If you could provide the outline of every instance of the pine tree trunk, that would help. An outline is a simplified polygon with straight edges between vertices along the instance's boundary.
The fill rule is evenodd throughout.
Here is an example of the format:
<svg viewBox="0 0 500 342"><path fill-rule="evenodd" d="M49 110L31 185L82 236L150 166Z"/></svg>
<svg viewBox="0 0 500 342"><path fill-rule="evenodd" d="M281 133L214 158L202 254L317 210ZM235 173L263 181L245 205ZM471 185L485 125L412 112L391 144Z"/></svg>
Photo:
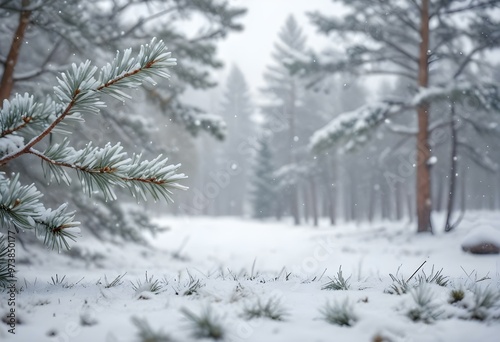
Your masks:
<svg viewBox="0 0 500 342"><path fill-rule="evenodd" d="M402 184L398 181L395 185L395 190L394 188L395 194L394 193L395 200L396 220L401 221L403 217L403 201Z"/></svg>
<svg viewBox="0 0 500 342"><path fill-rule="evenodd" d="M375 215L376 197L377 191L376 186L371 186L370 189L369 197L368 210L368 222L372 223L374 220Z"/></svg>
<svg viewBox="0 0 500 342"><path fill-rule="evenodd" d="M307 184L304 184L302 191L303 195L303 208L304 220L306 224L309 222L310 210L311 202L311 198L309 190L307 186Z"/></svg>
<svg viewBox="0 0 500 342"><path fill-rule="evenodd" d="M26 31L30 22L31 11L27 10L21 10L18 25L14 35L6 61L4 65L4 70L0 84L0 103L3 103L3 100L10 98L14 83L13 77L15 68L18 61L19 55ZM29 4L29 0L23 0L22 5L25 9Z"/></svg>
<svg viewBox="0 0 500 342"><path fill-rule="evenodd" d="M428 103L423 103L417 108L418 122L417 147L417 179L416 183L417 189L417 232L432 232L431 217L431 191L430 168L428 162L430 157L429 134L428 128L430 107ZM419 54L419 61L418 84L420 88L427 88L429 77L428 62L429 40L429 0L422 0L421 13L421 23L420 32L421 40Z"/></svg>
<svg viewBox="0 0 500 342"><path fill-rule="evenodd" d="M443 209L443 200L445 189L444 182L440 182L437 187L437 192L434 210L438 211L436 212L441 212ZM442 178L440 177L439 177L440 179Z"/></svg>
<svg viewBox="0 0 500 342"><path fill-rule="evenodd" d="M408 189L408 187L404 188L406 189L407 207L409 220L409 223L413 223L414 217L414 211L413 204L415 203L413 199L412 200L412 195Z"/></svg>
<svg viewBox="0 0 500 342"><path fill-rule="evenodd" d="M312 218L313 218L313 224L316 228L318 225L318 215L317 196L316 187L314 179L310 179L310 190Z"/></svg>
<svg viewBox="0 0 500 342"><path fill-rule="evenodd" d="M456 184L457 162L457 129L455 119L455 108L452 102L450 116L451 114L451 150L450 171L448 189L448 193L447 212L445 226L445 232L451 231L454 227L450 221L454 206L456 190Z"/></svg>

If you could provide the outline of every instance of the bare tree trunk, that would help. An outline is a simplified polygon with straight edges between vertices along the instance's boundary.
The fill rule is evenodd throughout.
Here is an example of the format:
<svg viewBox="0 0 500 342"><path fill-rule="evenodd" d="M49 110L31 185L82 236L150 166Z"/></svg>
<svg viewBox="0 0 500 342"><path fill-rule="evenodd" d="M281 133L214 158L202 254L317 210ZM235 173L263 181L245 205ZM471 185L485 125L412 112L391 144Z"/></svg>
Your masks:
<svg viewBox="0 0 500 342"><path fill-rule="evenodd" d="M413 199L412 200L412 195L408 189L408 187L405 187L406 192L407 204L408 211L409 223L413 223L414 215L413 204L415 203Z"/></svg>
<svg viewBox="0 0 500 342"><path fill-rule="evenodd" d="M296 96L296 88L295 83L292 79L292 87L290 96L289 113L289 132L290 154L290 164L296 164L295 146L296 124L295 118ZM299 198L299 193L298 184L292 184L291 193L292 191L290 205L291 203L291 213L293 217L295 226L300 224Z"/></svg>
<svg viewBox="0 0 500 342"><path fill-rule="evenodd" d="M395 190L394 188L395 194L394 193L395 198L395 202L396 220L400 222L403 218L403 201L402 184L398 181L395 185Z"/></svg>
<svg viewBox="0 0 500 342"><path fill-rule="evenodd" d="M444 182L439 182L438 186L437 187L436 202L434 208L437 212L441 212L443 209L443 200L445 189ZM442 178L440 177L439 177L437 178Z"/></svg>
<svg viewBox="0 0 500 342"><path fill-rule="evenodd" d="M430 168L428 161L430 157L429 134L428 128L429 122L429 113L430 107L428 103L423 103L417 108L418 122L417 147L417 179L416 183L417 187L417 215L418 223L417 232L432 232L431 215L431 191ZM428 87L429 74L428 65L429 37L429 0L422 0L421 4L421 23L420 32L421 40L419 54L419 62L418 83L419 87L424 88Z"/></svg>
<svg viewBox="0 0 500 342"><path fill-rule="evenodd" d="M303 214L305 223L308 223L309 221L310 212L311 200L310 191L308 188L307 184L304 184L302 188L303 198Z"/></svg>
<svg viewBox="0 0 500 342"><path fill-rule="evenodd" d="M313 224L316 228L318 225L318 215L317 198L317 194L316 187L314 179L311 179L310 182L311 211L312 211Z"/></svg>
<svg viewBox="0 0 500 342"><path fill-rule="evenodd" d="M370 223L374 221L375 213L376 199L377 189L377 185L375 185L370 187L369 199L368 208L368 220Z"/></svg>
<svg viewBox="0 0 500 342"><path fill-rule="evenodd" d="M0 84L0 105L5 99L9 99L14 85L14 72L26 31L30 22L31 11L27 10L22 10L20 13L18 25L13 38L7 58L4 64L4 70ZM29 0L23 0L22 5L25 9L29 4Z"/></svg>
<svg viewBox="0 0 500 342"><path fill-rule="evenodd" d="M454 227L450 221L454 206L456 190L457 163L457 125L455 115L455 108L453 103L451 103L451 109L450 113L451 119L451 141L450 170L450 174L448 188L448 193L447 212L445 226L445 232L451 231Z"/></svg>

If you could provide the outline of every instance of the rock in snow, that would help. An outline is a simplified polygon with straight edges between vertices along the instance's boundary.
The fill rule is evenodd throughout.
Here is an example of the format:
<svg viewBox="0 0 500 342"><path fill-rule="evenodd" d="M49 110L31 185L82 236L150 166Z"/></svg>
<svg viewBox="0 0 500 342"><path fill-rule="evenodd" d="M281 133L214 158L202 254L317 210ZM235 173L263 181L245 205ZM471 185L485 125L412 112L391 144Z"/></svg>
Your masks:
<svg viewBox="0 0 500 342"><path fill-rule="evenodd" d="M483 227L479 227L474 230L465 237L462 243L462 250L474 254L500 254L500 230L487 226Z"/></svg>

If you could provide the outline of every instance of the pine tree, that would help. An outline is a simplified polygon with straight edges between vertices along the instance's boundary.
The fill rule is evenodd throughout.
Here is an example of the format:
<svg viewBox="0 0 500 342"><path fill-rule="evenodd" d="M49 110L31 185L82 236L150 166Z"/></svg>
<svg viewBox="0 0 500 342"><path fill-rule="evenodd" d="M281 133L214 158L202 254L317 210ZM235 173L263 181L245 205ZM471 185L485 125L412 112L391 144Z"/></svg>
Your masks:
<svg viewBox="0 0 500 342"><path fill-rule="evenodd" d="M430 125L431 104L442 102L473 103L475 108L494 110L500 106L498 87L489 79L478 80L470 74L473 69L487 63L484 59L478 63L477 56L486 51L500 47L498 18L493 14L500 1L482 0L465 3L459 0L449 1L371 1L369 7L365 0L339 0L351 12L342 18L330 17L321 13L310 13L310 18L319 31L327 35L332 35L345 41L346 51L335 53L330 50L327 54L314 55L308 63L301 56L292 68L308 76L314 85L330 73L352 72L357 75L393 75L405 77L414 84L413 96L400 101L389 100L368 104L352 112L337 116L331 123L314 134L311 140L311 147L317 150L326 149L341 141L348 145L365 144L375 127L383 125L389 117L410 111L415 112L417 121L416 202L418 223L417 232L431 232L432 228L430 215L432 207L430 170L431 166ZM432 78L441 66L452 67L453 71L437 78ZM350 39L361 35L364 39ZM431 64L435 67L431 73Z"/></svg>
<svg viewBox="0 0 500 342"><path fill-rule="evenodd" d="M293 169L297 161L298 132L297 125L299 113L304 96L303 81L297 76L292 75L285 62L289 60L296 54L304 53L306 40L301 29L293 16L289 16L279 34L279 41L275 45L275 50L272 55L274 62L267 70L264 75L266 85L262 91L269 102L261 108L268 122L278 122L287 128L280 132L275 131L273 135L279 153L275 154L285 157L279 160L280 166L287 165L283 170ZM285 190L288 194L290 209L296 225L300 224L299 197L298 185L292 176L288 178L292 182L287 182Z"/></svg>
<svg viewBox="0 0 500 342"><path fill-rule="evenodd" d="M222 207L229 211L221 214L236 215L243 215L246 199L246 192L248 185L248 177L247 173L250 166L248 162L248 156L239 149L241 145L251 139L254 131L251 116L253 112L253 108L248 87L244 75L237 66L233 66L228 77L226 84L226 89L221 107L220 113L227 125L227 133L226 138L221 149L221 154L218 159L220 169L232 169L235 173L230 180L230 185L223 190L217 201L222 201Z"/></svg>
<svg viewBox="0 0 500 342"><path fill-rule="evenodd" d="M256 218L267 218L276 214L276 204L277 200L276 191L276 179L273 175L274 170L272 162L274 158L267 138L261 138L258 143L257 152L254 165L254 174L252 180L252 188L251 192L252 196L253 216Z"/></svg>
<svg viewBox="0 0 500 342"><path fill-rule="evenodd" d="M186 189L176 182L186 177L176 172L181 165L168 165L167 160L160 155L152 160L141 160L141 155L135 154L129 157L120 143L96 147L90 142L82 149L74 149L66 136L59 144L48 137L53 134L70 133L70 123L82 123L89 114L99 115L100 108L106 107L100 96L107 95L123 101L131 97L124 90L137 87L154 76L170 78L166 70L176 64L162 41L154 39L148 44L142 46L138 55L133 58L131 49L118 53L113 61L99 70L88 61L79 65L73 64L69 70L60 74L53 96L37 97L27 94L16 94L12 100L4 100L0 114L0 165L4 166L29 154L42 161L42 166L46 179L70 185L72 178L67 169L75 172L84 192L91 197L97 191L107 200L117 200L115 188L123 188L129 191L136 200L146 200L149 195L154 199L171 201L172 189ZM57 249L69 248L69 241L77 238L79 222L75 221L75 212L67 210L67 203L55 209L46 208L41 199L43 195L34 184L22 185L18 173L11 176L0 173L0 221L3 232L11 229L33 231L49 247Z"/></svg>

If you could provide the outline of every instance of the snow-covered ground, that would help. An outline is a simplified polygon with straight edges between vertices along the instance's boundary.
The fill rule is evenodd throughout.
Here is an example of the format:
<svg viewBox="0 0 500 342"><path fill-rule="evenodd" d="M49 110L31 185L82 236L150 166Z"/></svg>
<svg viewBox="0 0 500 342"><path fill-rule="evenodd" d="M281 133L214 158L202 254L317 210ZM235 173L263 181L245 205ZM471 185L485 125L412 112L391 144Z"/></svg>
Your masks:
<svg viewBox="0 0 500 342"><path fill-rule="evenodd" d="M500 334L500 307L480 308L474 303L486 293L497 297L500 292L500 256L475 256L461 251L461 243L474 228L490 227L494 232L500 230L500 213L469 213L457 231L448 234L416 235L412 226L406 223L346 224L330 227L325 221L318 229L305 225L297 227L284 223L248 221L230 218L186 218L166 217L157 220L170 229L149 240L154 249L130 244L119 245L100 242L89 236L80 239L70 254L80 255L80 259L41 250L25 250L17 244L16 258L18 273L15 314L18 321L13 335L6 324L0 322L0 341L147 341L139 338L140 324L146 324L142 331L162 332L174 341L195 341L193 324L182 310L186 309L197 316L207 312L220 323L226 341L454 341L498 341ZM401 295L388 293L394 283L389 274L406 281L425 261L424 266L411 279L410 288L417 278L441 270L449 282L445 287L430 283ZM248 313L259 304L271 303L281 320L265 318L248 319ZM328 323L323 314L328 303L331 314L353 310L347 319L351 326L341 326ZM349 283L349 290L322 290L336 276L340 266L343 276ZM0 310L3 321L11 309L8 305L9 292L0 294ZM449 301L452 289L463 290L465 298L452 305ZM429 302L419 311L414 296L424 300L430 294ZM124 275L116 286L105 286L119 275ZM148 291L150 283L160 287L156 294ZM347 301L348 310L331 309ZM413 317L420 315L422 320L413 322L408 313L412 310ZM480 315L484 320L470 318ZM139 326L132 318L139 318Z"/></svg>

